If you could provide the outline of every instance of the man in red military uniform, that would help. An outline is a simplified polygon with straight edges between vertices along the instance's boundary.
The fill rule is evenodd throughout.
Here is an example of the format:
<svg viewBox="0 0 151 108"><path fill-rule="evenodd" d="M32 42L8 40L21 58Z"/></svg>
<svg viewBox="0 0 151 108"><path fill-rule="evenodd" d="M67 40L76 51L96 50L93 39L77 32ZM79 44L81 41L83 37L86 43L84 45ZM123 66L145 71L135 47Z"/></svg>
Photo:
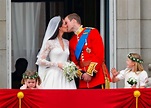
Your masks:
<svg viewBox="0 0 151 108"><path fill-rule="evenodd" d="M67 25L68 29L68 32L74 32L74 34L72 38L71 38L69 42L70 54L71 61L72 61L79 67L78 76L80 80L79 83L79 87L77 88L101 88L103 87L105 82L104 75L102 67L102 63L104 62L104 47L103 43L102 38L99 33L97 29L93 28L83 28L81 24L81 20L79 16L75 13L71 14L70 14L65 17L65 21ZM83 45L82 42L82 37L83 39ZM86 36L83 36L84 35Z"/></svg>

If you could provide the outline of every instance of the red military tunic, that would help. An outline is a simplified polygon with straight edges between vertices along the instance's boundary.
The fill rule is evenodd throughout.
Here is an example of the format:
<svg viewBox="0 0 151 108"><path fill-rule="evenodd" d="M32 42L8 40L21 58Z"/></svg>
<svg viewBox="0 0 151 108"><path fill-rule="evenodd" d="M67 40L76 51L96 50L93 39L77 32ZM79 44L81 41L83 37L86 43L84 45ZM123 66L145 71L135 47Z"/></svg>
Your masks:
<svg viewBox="0 0 151 108"><path fill-rule="evenodd" d="M78 40L82 35L84 31L87 28L84 28L79 34L78 32L78 36L76 35L73 36L69 42L70 54L71 61L73 61L78 67L86 72L87 72L87 70L89 66L89 65L83 67L80 63L82 62L86 62L90 61L91 63L94 62L98 64L95 67L96 72L97 72L95 76L91 78L93 79L88 83L82 80L80 80L79 84L79 88L91 88L98 85L103 84L105 83L104 76L102 68L102 64L104 60L104 47L103 43L102 38L97 29L93 28L93 30L92 28L88 36L87 41L84 46L82 50L82 52L78 61L76 58L75 53L75 51Z"/></svg>

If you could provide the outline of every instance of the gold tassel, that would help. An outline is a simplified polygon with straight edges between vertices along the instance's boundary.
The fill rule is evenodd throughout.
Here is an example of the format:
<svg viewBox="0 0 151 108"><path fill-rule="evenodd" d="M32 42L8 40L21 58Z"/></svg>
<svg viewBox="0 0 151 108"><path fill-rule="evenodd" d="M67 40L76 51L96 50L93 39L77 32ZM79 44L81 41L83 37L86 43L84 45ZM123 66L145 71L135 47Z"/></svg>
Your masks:
<svg viewBox="0 0 151 108"><path fill-rule="evenodd" d="M24 96L24 93L20 91L20 92L17 93L17 96L19 100L19 108L21 108L21 100Z"/></svg>
<svg viewBox="0 0 151 108"><path fill-rule="evenodd" d="M105 76L105 89L110 89L110 83L109 78Z"/></svg>
<svg viewBox="0 0 151 108"><path fill-rule="evenodd" d="M103 74L104 72L105 85L105 89L110 89L110 80L109 77L111 77L107 75L107 73L108 71L106 66L104 62L102 64ZM104 88L103 87L103 89L104 89Z"/></svg>
<svg viewBox="0 0 151 108"><path fill-rule="evenodd" d="M138 108L138 98L141 94L140 91L136 90L135 90L133 95L134 95L135 98L136 96L136 108Z"/></svg>

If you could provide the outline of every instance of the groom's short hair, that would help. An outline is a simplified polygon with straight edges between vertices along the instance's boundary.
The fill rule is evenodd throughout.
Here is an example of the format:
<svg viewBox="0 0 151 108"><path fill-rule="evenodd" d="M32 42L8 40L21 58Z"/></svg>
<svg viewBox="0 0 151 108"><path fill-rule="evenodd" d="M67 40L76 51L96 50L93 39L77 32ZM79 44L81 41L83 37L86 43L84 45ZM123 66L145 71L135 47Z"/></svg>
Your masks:
<svg viewBox="0 0 151 108"><path fill-rule="evenodd" d="M70 21L73 19L75 19L80 25L81 23L81 19L79 15L75 13L71 13L73 14L70 14L67 16Z"/></svg>

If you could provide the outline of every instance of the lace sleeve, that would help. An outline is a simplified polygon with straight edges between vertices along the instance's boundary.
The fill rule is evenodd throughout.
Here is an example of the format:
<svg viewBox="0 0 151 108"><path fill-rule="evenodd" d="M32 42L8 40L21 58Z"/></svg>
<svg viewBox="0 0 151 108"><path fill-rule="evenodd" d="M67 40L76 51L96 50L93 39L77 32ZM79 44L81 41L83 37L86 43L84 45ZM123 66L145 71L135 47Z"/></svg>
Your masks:
<svg viewBox="0 0 151 108"><path fill-rule="evenodd" d="M54 65L57 66L57 64L55 63L53 63L49 61L46 59L48 55L52 48L52 45L50 43L52 42L48 41L47 42L44 48L41 52L39 56L36 64L43 66L45 66L49 67Z"/></svg>

